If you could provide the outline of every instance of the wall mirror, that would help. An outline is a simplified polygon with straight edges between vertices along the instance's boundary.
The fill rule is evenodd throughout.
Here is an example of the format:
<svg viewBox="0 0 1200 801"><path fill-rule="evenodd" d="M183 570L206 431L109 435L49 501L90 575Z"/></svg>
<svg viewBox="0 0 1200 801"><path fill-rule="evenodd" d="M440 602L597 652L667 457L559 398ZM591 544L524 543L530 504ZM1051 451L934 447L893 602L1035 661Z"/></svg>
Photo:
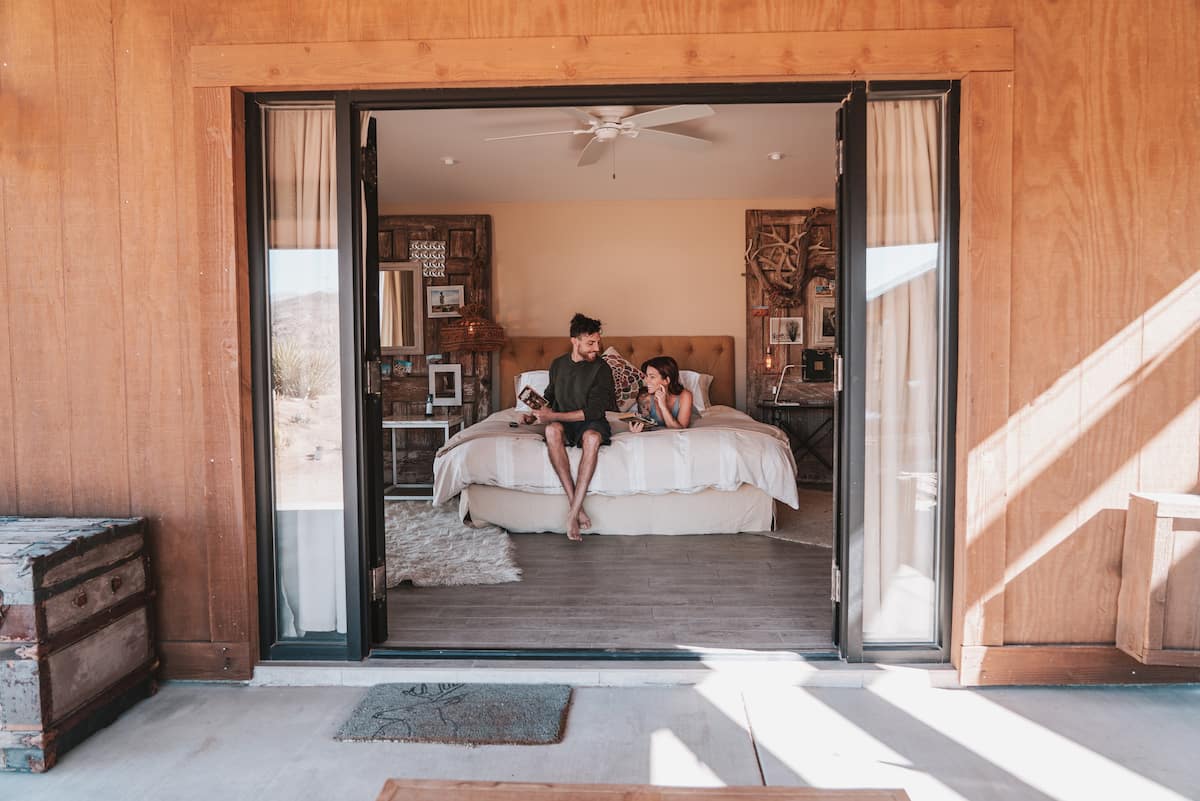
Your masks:
<svg viewBox="0 0 1200 801"><path fill-rule="evenodd" d="M379 266L380 288L380 353L385 354L421 353L423 345L423 302L421 265L416 262L381 262Z"/></svg>

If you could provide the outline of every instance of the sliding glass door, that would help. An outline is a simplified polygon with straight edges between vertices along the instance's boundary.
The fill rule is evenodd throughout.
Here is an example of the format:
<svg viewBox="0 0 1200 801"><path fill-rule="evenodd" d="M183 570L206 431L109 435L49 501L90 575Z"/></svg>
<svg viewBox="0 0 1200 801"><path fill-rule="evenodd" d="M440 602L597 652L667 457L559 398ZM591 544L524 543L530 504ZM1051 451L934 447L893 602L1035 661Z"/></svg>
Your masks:
<svg viewBox="0 0 1200 801"><path fill-rule="evenodd" d="M247 103L247 174L251 207L249 237L255 390L255 415L260 571L260 609L264 658L346 658L354 641L353 626L359 615L349 605L347 533L357 534L357 446L352 403L356 402L352 336L347 343L347 312L353 310L340 250L339 178L342 171L337 119L333 101Z"/></svg>
<svg viewBox="0 0 1200 801"><path fill-rule="evenodd" d="M929 92L903 90L871 92L867 106L867 228L865 294L865 381L863 645L934 645L944 636L941 602L946 516L954 487L949 478L948 439L952 433L943 423L952 400L948 353L952 341L950 281L948 147L949 92Z"/></svg>
<svg viewBox="0 0 1200 801"><path fill-rule="evenodd" d="M840 610L842 653L850 659L945 658L949 627L949 550L953 487L952 465L954 330L954 240L956 185L951 148L956 139L956 96L950 83L931 88L872 84L863 101L853 92L842 110L842 158L843 290L839 300L839 355L846 370L839 380L839 552L842 566Z"/></svg>

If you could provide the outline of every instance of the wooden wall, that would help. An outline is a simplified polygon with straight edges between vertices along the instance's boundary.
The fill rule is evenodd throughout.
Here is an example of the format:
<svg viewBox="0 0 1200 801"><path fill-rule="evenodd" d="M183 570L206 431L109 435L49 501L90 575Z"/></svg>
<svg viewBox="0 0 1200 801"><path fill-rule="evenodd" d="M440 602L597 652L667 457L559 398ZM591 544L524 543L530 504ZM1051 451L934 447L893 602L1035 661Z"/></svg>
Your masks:
<svg viewBox="0 0 1200 801"><path fill-rule="evenodd" d="M1200 339L1196 318L1200 256L1200 51L1193 44L1200 16L1195 0L1061 0L811 0L786 4L770 0L397 0L178 0L10 0L0 5L0 384L0 492L0 510L25 514L141 514L150 517L160 584L160 635L171 675L246 677L254 658L252 488L245 483L249 468L244 275L238 247L238 126L229 124L241 81L193 83L194 77L257 64L259 83L318 81L324 68L289 73L236 44L340 42L347 83L370 83L370 40L415 39L410 51L380 44L402 71L411 52L414 84L486 80L499 68L519 82L654 81L669 62L687 66L679 76L784 77L819 51L835 77L924 60L932 73L955 73L956 58L985 58L980 48L947 52L937 46L952 34L890 36L888 49L872 46L878 37L850 33L820 52L804 34L731 41L717 61L704 34L1010 27L1015 35L1011 66L971 73L964 87L990 114L964 118L964 147L985 169L964 168L964 225L981 235L966 242L964 294L978 301L963 350L963 380L956 638L974 680L1018 680L1067 650L1001 647L1016 644L1092 643L1072 656L1076 663L1107 659L1114 636L1123 512L1129 490L1195 490L1200 436ZM568 36L555 67L520 60L519 37Z"/></svg>

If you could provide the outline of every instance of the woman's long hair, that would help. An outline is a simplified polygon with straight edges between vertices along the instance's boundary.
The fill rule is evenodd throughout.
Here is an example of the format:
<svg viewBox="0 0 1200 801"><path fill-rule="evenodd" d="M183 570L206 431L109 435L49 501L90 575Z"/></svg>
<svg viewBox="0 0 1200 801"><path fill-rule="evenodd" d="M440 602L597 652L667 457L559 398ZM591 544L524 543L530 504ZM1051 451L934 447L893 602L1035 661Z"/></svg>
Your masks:
<svg viewBox="0 0 1200 801"><path fill-rule="evenodd" d="M680 380L679 368L675 359L669 356L658 356L645 361L641 366L641 370L644 375L648 367L652 367L668 382L668 392L673 395L678 395L682 393L684 388Z"/></svg>

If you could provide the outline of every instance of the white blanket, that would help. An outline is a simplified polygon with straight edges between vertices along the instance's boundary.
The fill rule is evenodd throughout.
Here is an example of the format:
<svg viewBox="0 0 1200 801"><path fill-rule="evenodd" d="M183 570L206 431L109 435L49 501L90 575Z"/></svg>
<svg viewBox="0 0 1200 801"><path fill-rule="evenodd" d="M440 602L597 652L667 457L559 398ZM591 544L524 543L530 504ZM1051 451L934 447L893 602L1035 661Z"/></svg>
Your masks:
<svg viewBox="0 0 1200 801"><path fill-rule="evenodd" d="M588 491L602 495L619 496L639 494L692 493L711 488L733 491L743 484L751 484L794 509L798 508L794 460L786 435L776 427L760 423L743 413L724 405L711 407L687 430L656 430L635 434L611 412L608 417L613 430L612 445L601 448L598 464ZM521 413L512 408L496 413L454 436L437 454L434 463L434 505L445 503L472 483L546 494L563 494L561 485L549 461L541 425L510 427L509 423L520 419ZM581 449L567 448L573 475L577 473Z"/></svg>

